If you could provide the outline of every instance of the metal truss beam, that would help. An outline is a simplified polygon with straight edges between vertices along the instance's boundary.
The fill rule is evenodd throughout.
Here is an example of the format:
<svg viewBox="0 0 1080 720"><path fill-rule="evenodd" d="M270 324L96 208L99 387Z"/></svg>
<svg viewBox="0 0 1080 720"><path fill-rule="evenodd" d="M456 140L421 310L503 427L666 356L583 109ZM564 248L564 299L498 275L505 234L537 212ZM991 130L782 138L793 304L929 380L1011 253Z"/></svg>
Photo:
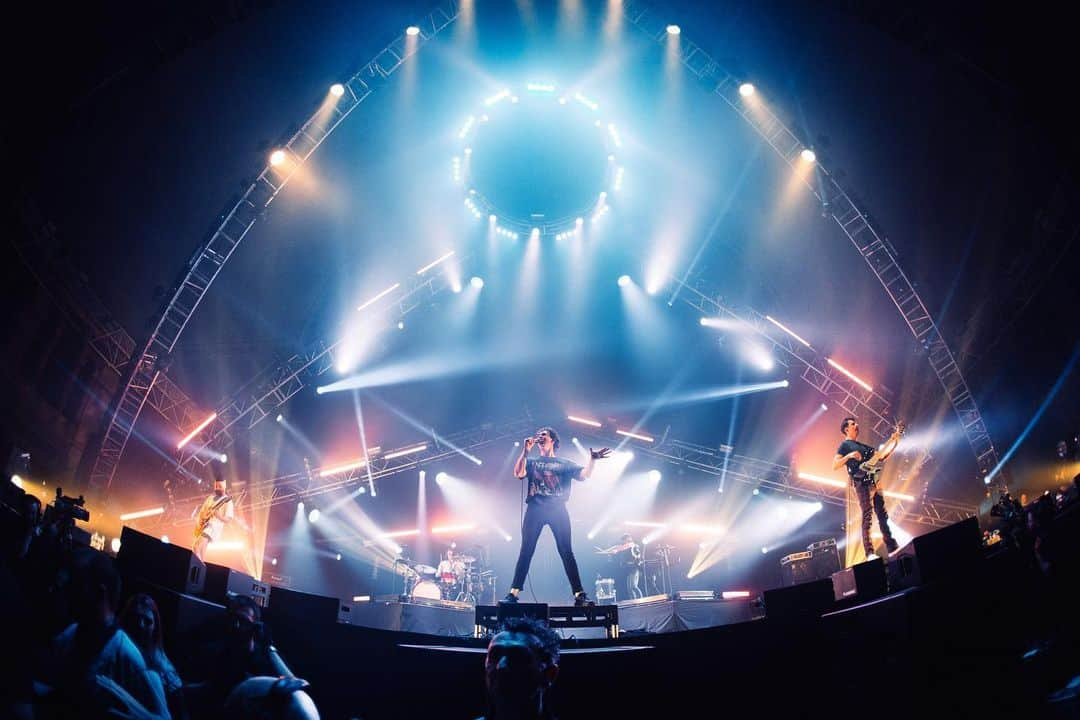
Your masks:
<svg viewBox="0 0 1080 720"><path fill-rule="evenodd" d="M214 456L230 447L234 441L234 431L238 428L250 429L272 415L290 399L335 364L334 354L343 340L330 343L320 340L245 385L243 389L224 401L216 410L217 416L203 432L200 441L188 444L178 457L178 469L182 471L196 465L206 466ZM391 326L426 301L449 287L450 281L445 271L411 279L386 299L384 304L373 306L368 317L369 323L366 333L375 334ZM208 447L213 448L214 453L199 452Z"/></svg>
<svg viewBox="0 0 1080 720"><path fill-rule="evenodd" d="M846 482L843 488L800 479L790 467L766 460L740 455L727 446L704 446L671 438L666 433L658 442L631 441L634 452L654 457L677 467L686 468L720 478L719 482L724 483L729 478L742 483L762 487L789 495L840 507L846 507L850 490ZM894 498L887 499L890 515L896 518L934 527L943 527L977 514L977 508L938 498L924 496L911 501ZM579 435L612 444L625 442L625 437L607 433L602 428L597 430L578 431Z"/></svg>
<svg viewBox="0 0 1080 720"><path fill-rule="evenodd" d="M705 316L724 316L734 319L768 340L778 352L773 357L785 367L798 369L802 380L815 388L827 399L852 414L861 411L874 419L869 433L880 441L890 434L896 421L891 417L891 402L880 392L867 390L836 370L812 349L807 347L782 331L767 320L766 316L747 306L732 307L724 303L721 296L712 292L700 280L693 284L685 284L680 289L679 298L686 304L696 309Z"/></svg>
<svg viewBox="0 0 1080 720"><path fill-rule="evenodd" d="M980 474L984 477L998 464L998 456L978 407L955 359L930 313L897 260L897 252L871 217L839 184L819 161L816 174L809 176L818 182L806 184L821 203L824 213L833 219L859 252L896 306L915 338L925 350L928 359L955 411L976 459ZM679 53L683 65L696 76L754 129L792 169L801 161L800 154L807 146L763 103L747 104L738 91L742 81L726 71L702 48L686 38L685 34L680 36ZM624 5L624 17L658 43L665 42L668 19L654 13L646 3L629 0Z"/></svg>
<svg viewBox="0 0 1080 720"><path fill-rule="evenodd" d="M14 249L41 284L73 322L84 330L89 345L110 370L123 377L136 350L136 342L116 320L83 278L74 269L62 262L51 262L43 256L42 250L56 244L54 227L40 218L35 208L23 203L24 222L34 244L13 242ZM162 373L147 401L149 406L159 412L166 421L179 430L191 427L198 412L196 405L176 383Z"/></svg>
<svg viewBox="0 0 1080 720"><path fill-rule="evenodd" d="M318 496L351 487L382 479L441 460L459 455L459 451L451 448L451 444L468 452L473 451L503 440L518 439L535 430L535 421L527 416L520 419L499 423L487 423L449 435L441 436L442 440L428 439L426 448L422 451L389 460L376 456L371 459L369 467L359 468L322 478L320 474L321 468L310 468L303 472L236 486L236 499L239 504L252 495L261 499L250 505L244 505L245 509L260 509ZM164 516L166 522L186 521L189 511L204 499L206 493L178 499L175 504L175 511ZM425 441L419 440L405 447L414 447ZM394 454L392 450L385 450L380 455ZM269 497L262 497L269 491Z"/></svg>
<svg viewBox="0 0 1080 720"><path fill-rule="evenodd" d="M89 476L89 488L99 493L107 492L138 417L151 395L186 325L222 269L246 235L293 176L337 126L348 116L417 49L453 22L458 16L458 3L454 0L439 6L420 23L421 33L409 42L403 34L345 83L346 92L328 112L320 107L280 149L285 153L286 161L275 167L266 165L237 202L224 212L222 221L208 239L197 248L167 302L159 313L153 330L136 352L131 353L132 361L125 370L123 386L110 409L97 455ZM169 393L158 393L163 399Z"/></svg>
<svg viewBox="0 0 1080 720"><path fill-rule="evenodd" d="M526 416L517 420L485 424L446 436L443 444L431 438L423 451L389 460L376 456L371 461L370 468L359 468L321 479L319 468L251 483L235 485L235 498L245 511L269 508L311 498L377 481L457 455L458 451L450 448L451 443L469 453L504 440L517 439L534 430L538 421ZM709 447L672 438L666 435L658 442L631 441L634 452L653 457L673 466L689 469L725 481L729 479L837 507L845 507L848 490L799 479L788 466L735 453L727 446ZM922 497L912 501L889 498L889 511L895 518L933 527L943 527L976 514L977 508L937 498ZM205 493L180 498L166 514L144 521L157 527L170 527L190 522L190 511L204 499ZM577 432L581 435L614 446L626 439L603 428ZM258 498L248 504L248 498ZM405 447L415 447L419 442Z"/></svg>

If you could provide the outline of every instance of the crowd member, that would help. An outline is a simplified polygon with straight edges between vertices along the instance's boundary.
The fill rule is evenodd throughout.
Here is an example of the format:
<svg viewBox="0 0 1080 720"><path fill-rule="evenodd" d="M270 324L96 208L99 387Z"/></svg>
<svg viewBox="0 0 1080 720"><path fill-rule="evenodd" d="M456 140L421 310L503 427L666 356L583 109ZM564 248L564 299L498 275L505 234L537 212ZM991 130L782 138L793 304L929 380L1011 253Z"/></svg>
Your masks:
<svg viewBox="0 0 1080 720"><path fill-rule="evenodd" d="M545 703L545 694L552 687L559 675L559 639L555 632L538 620L527 618L510 618L502 626L499 632L490 641L485 659L485 679L487 694L487 713L481 720L506 719L526 720L551 719L555 717Z"/></svg>
<svg viewBox="0 0 1080 720"><path fill-rule="evenodd" d="M151 596L140 593L129 598L120 616L120 626L131 638L139 649L148 667L159 674L162 681L170 713L175 720L180 720L187 717L182 691L183 683L173 664L165 653L161 620L157 605Z"/></svg>
<svg viewBox="0 0 1080 720"><path fill-rule="evenodd" d="M51 699L61 707L85 716L121 716L145 718L170 718L160 675L148 668L139 649L117 622L116 609L121 591L121 582L112 557L95 553L81 569L76 581L72 607L76 621L54 639L50 680L54 692Z"/></svg>

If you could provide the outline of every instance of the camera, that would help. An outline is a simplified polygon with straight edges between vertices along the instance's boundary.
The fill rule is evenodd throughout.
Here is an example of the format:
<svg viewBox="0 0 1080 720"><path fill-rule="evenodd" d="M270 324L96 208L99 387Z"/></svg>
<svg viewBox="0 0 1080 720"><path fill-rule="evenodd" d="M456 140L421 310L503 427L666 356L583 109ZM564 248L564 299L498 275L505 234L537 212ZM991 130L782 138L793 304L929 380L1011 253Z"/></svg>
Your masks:
<svg viewBox="0 0 1080 720"><path fill-rule="evenodd" d="M46 510L46 521L54 520L61 521L69 519L89 522L90 518L89 511L85 509L85 498L81 495L77 498L63 495L63 489L58 487L56 491L56 497L53 503Z"/></svg>

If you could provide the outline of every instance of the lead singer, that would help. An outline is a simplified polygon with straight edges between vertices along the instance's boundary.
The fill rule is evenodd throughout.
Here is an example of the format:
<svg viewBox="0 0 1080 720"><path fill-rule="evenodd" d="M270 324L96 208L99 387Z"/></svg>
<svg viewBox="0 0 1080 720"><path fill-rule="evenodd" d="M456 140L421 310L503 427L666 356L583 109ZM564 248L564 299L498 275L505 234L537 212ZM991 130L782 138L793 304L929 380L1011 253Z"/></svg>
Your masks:
<svg viewBox="0 0 1080 720"><path fill-rule="evenodd" d="M571 525L566 506L571 490L571 480L584 480L591 476L595 460L607 458L611 453L610 449L589 450L589 460L584 467L563 458L556 457L555 452L560 446L558 434L551 427L542 427L535 435L524 440L522 452L515 463L514 474L518 479L528 479L528 494L522 528L522 543L511 588L502 603L516 603L527 575L540 533L545 525L550 526L574 596L576 606L586 606L592 602L585 593L571 543ZM530 459L528 455L534 445L540 448L540 458Z"/></svg>

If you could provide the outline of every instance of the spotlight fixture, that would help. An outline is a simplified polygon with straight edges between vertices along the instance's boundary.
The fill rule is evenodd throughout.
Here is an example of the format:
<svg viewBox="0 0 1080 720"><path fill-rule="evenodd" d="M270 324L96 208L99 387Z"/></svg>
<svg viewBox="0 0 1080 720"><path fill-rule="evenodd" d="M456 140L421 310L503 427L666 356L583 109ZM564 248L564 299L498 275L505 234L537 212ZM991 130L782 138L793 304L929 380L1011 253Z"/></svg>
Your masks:
<svg viewBox="0 0 1080 720"><path fill-rule="evenodd" d="M474 288L478 290L484 288L484 280L478 276L473 276L470 281L470 285Z"/></svg>
<svg viewBox="0 0 1080 720"><path fill-rule="evenodd" d="M308 515L308 521L311 523L317 523L320 517L320 512L318 508L313 508Z"/></svg>
<svg viewBox="0 0 1080 720"><path fill-rule="evenodd" d="M274 558L271 558L271 564L272 566L276 566L278 564L278 560L276 557L272 557Z"/></svg>
<svg viewBox="0 0 1080 720"><path fill-rule="evenodd" d="M420 32L419 27L415 26L410 26L406 28L406 35L411 36L417 36Z"/></svg>
<svg viewBox="0 0 1080 720"><path fill-rule="evenodd" d="M344 85L340 83L336 83L331 86L330 91L331 94L336 97L341 97L344 93Z"/></svg>
<svg viewBox="0 0 1080 720"><path fill-rule="evenodd" d="M815 151L809 148L805 148L800 152L801 157L805 162L812 163L816 161L816 155Z"/></svg>
<svg viewBox="0 0 1080 720"><path fill-rule="evenodd" d="M739 88L739 92L741 96L746 97L752 96L755 92L755 88L753 84L747 82L741 84Z"/></svg>
<svg viewBox="0 0 1080 720"><path fill-rule="evenodd" d="M631 283L631 279L629 275L624 274L619 277L617 282L619 287L626 287Z"/></svg>
<svg viewBox="0 0 1080 720"><path fill-rule="evenodd" d="M276 167L281 165L285 160L286 156L283 150L278 149L272 152L269 159L271 165Z"/></svg>
<svg viewBox="0 0 1080 720"><path fill-rule="evenodd" d="M675 36L681 34L681 28L677 25L671 24L666 27L666 32L670 35Z"/></svg>

